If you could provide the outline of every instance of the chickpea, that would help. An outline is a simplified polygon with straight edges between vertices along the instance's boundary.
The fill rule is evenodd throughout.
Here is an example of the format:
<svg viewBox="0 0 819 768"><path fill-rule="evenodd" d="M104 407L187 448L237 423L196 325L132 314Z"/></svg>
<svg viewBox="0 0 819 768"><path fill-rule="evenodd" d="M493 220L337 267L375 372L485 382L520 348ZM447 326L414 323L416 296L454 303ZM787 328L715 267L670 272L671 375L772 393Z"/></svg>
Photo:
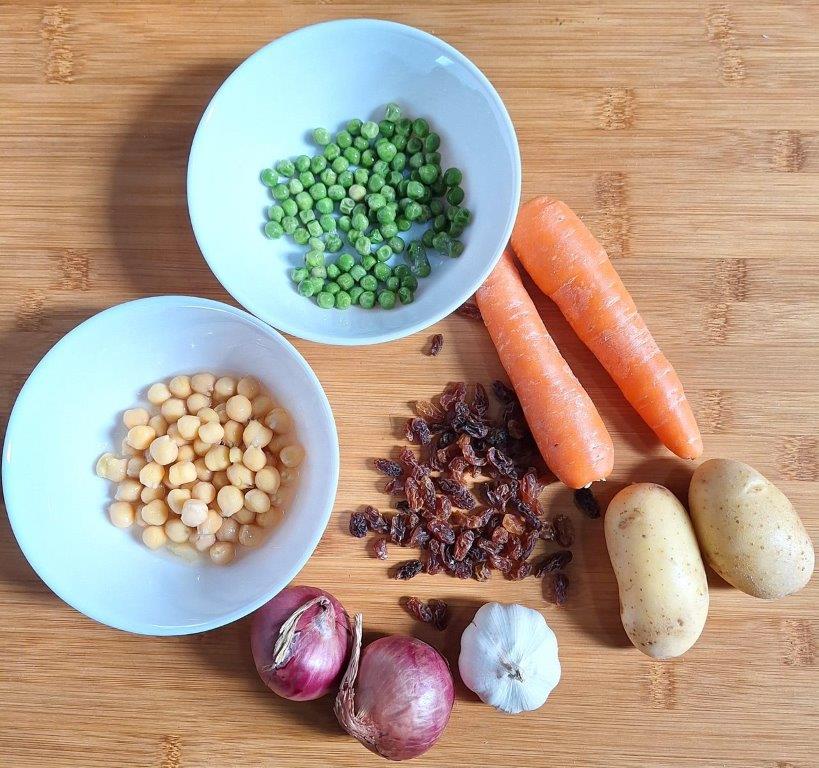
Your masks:
<svg viewBox="0 0 819 768"><path fill-rule="evenodd" d="M226 404L223 402L216 405L213 409L217 415L220 423L224 425L229 419L227 415Z"/></svg>
<svg viewBox="0 0 819 768"><path fill-rule="evenodd" d="M297 444L293 444L283 447L279 454L279 460L285 467L292 468L299 466L303 461L305 453L301 445Z"/></svg>
<svg viewBox="0 0 819 768"><path fill-rule="evenodd" d="M222 525L215 534L218 541L226 541L235 542L238 538L239 524L233 517L227 517L223 519Z"/></svg>
<svg viewBox="0 0 819 768"><path fill-rule="evenodd" d="M236 464L232 464L226 469L227 476L232 485L242 490L244 490L252 487L254 483L254 477L252 472L240 462Z"/></svg>
<svg viewBox="0 0 819 768"><path fill-rule="evenodd" d="M238 523L241 525L252 523L255 521L255 513L244 507L231 517Z"/></svg>
<svg viewBox="0 0 819 768"><path fill-rule="evenodd" d="M149 419L148 426L152 427L158 437L166 434L168 429L168 424L164 417L160 414L157 414Z"/></svg>
<svg viewBox="0 0 819 768"><path fill-rule="evenodd" d="M208 508L205 502L192 498L185 501L182 507L181 519L184 524L190 527L194 528L206 521L208 514Z"/></svg>
<svg viewBox="0 0 819 768"><path fill-rule="evenodd" d="M192 540L191 542L198 551L202 552L206 551L213 546L216 540L214 534L197 534L192 535Z"/></svg>
<svg viewBox="0 0 819 768"><path fill-rule="evenodd" d="M149 421L149 414L144 408L134 408L126 410L123 414L123 423L128 430L136 426L147 426Z"/></svg>
<svg viewBox="0 0 819 768"><path fill-rule="evenodd" d="M210 480L217 492L220 488L224 488L226 485L230 485L230 480L228 480L227 472L222 471L220 472L214 472L213 476Z"/></svg>
<svg viewBox="0 0 819 768"><path fill-rule="evenodd" d="M234 446L229 449L229 459L232 464L238 463L242 461L242 450L238 446Z"/></svg>
<svg viewBox="0 0 819 768"><path fill-rule="evenodd" d="M219 423L219 415L212 407L205 407L195 413L202 424L213 422Z"/></svg>
<svg viewBox="0 0 819 768"><path fill-rule="evenodd" d="M252 377L243 377L238 381L237 388L237 393L251 400L260 392L260 384L258 380Z"/></svg>
<svg viewBox="0 0 819 768"><path fill-rule="evenodd" d="M120 447L120 452L124 457L129 458L134 456L139 455L140 451L136 449L129 445L127 441L127 436L121 440Z"/></svg>
<svg viewBox="0 0 819 768"><path fill-rule="evenodd" d="M243 432L242 440L246 447L255 447L262 448L268 445L273 437L273 432L259 421L253 420L248 423Z"/></svg>
<svg viewBox="0 0 819 768"><path fill-rule="evenodd" d="M268 428L279 434L289 432L292 427L292 420L289 413L283 408L275 408L268 412L264 418L264 422Z"/></svg>
<svg viewBox="0 0 819 768"><path fill-rule="evenodd" d="M134 523L135 515L135 511L133 505L125 501L115 501L108 508L109 517L113 525L119 528L128 528Z"/></svg>
<svg viewBox="0 0 819 768"><path fill-rule="evenodd" d="M211 444L219 444L224 436L225 432L223 426L217 421L209 421L201 425L198 430L198 438L204 442Z"/></svg>
<svg viewBox="0 0 819 768"><path fill-rule="evenodd" d="M144 544L151 549L155 550L163 546L167 543L167 537L163 528L157 525L150 525L145 527L142 533L142 539Z"/></svg>
<svg viewBox="0 0 819 768"><path fill-rule="evenodd" d="M233 378L225 376L215 380L213 393L214 399L220 402L225 401L234 395L236 391L236 382Z"/></svg>
<svg viewBox="0 0 819 768"><path fill-rule="evenodd" d="M233 561L235 557L235 548L234 544L228 541L220 541L215 543L210 547L209 554L213 563L221 565L226 565Z"/></svg>
<svg viewBox="0 0 819 768"><path fill-rule="evenodd" d="M213 472L207 468L203 457L198 457L193 461L197 474L197 480L208 482L213 478Z"/></svg>
<svg viewBox="0 0 819 768"><path fill-rule="evenodd" d="M146 504L157 499L165 499L165 488L161 486L156 488L141 487L140 495L139 497L143 504Z"/></svg>
<svg viewBox="0 0 819 768"><path fill-rule="evenodd" d="M169 426L167 432L167 436L176 443L176 445L180 447L188 442L179 432L178 425L174 423Z"/></svg>
<svg viewBox="0 0 819 768"><path fill-rule="evenodd" d="M186 501L191 498L192 494L188 489L177 488L171 490L168 492L166 501L172 512L177 515L181 515L183 506Z"/></svg>
<svg viewBox="0 0 819 768"><path fill-rule="evenodd" d="M239 534L239 543L250 548L257 546L261 541L263 534L262 529L255 525L249 524L245 524L240 527Z"/></svg>
<svg viewBox="0 0 819 768"><path fill-rule="evenodd" d="M254 446L251 446L245 450L242 456L242 461L245 466L252 471L256 472L264 468L266 464L266 457L262 449Z"/></svg>
<svg viewBox="0 0 819 768"><path fill-rule="evenodd" d="M171 398L162 403L160 410L162 415L169 424L173 424L180 418L186 414L186 406L184 400L177 398Z"/></svg>
<svg viewBox="0 0 819 768"><path fill-rule="evenodd" d="M185 375L180 375L171 379L168 385L168 387L172 395L177 398L185 399L192 394L192 390L190 378Z"/></svg>
<svg viewBox="0 0 819 768"><path fill-rule="evenodd" d="M203 394L209 396L213 393L216 377L210 373L199 373L193 375L190 380L191 386L194 392Z"/></svg>
<svg viewBox="0 0 819 768"><path fill-rule="evenodd" d="M255 488L246 492L244 502L246 508L256 514L267 512L271 506L270 498L267 494Z"/></svg>
<svg viewBox="0 0 819 768"><path fill-rule="evenodd" d="M197 527L197 533L202 534L213 534L217 533L222 524L223 520L222 516L217 512L213 510L208 510L207 519Z"/></svg>
<svg viewBox="0 0 819 768"><path fill-rule="evenodd" d="M262 419L267 413L273 409L275 405L271 398L263 394L256 397L252 400L251 409L252 417L256 419Z"/></svg>
<svg viewBox="0 0 819 768"><path fill-rule="evenodd" d="M147 399L151 404L159 406L171 397L171 393L166 384L159 382L150 386L147 392Z"/></svg>
<svg viewBox="0 0 819 768"><path fill-rule="evenodd" d="M200 411L210 407L211 401L209 397L203 394L198 393L194 393L186 399L186 407L189 414L196 414Z"/></svg>
<svg viewBox="0 0 819 768"><path fill-rule="evenodd" d="M138 450L145 450L150 444L156 436L154 430L150 427L146 425L139 425L131 428L128 432L126 438L128 444L132 447Z"/></svg>
<svg viewBox="0 0 819 768"><path fill-rule="evenodd" d="M296 480L298 476L298 471L294 468L283 467L280 471L281 484L285 485L289 484Z"/></svg>
<svg viewBox="0 0 819 768"><path fill-rule="evenodd" d="M178 462L170 466L168 473L168 477L171 483L176 486L180 486L187 483L197 481L196 470L192 462L187 461L185 462Z"/></svg>
<svg viewBox="0 0 819 768"><path fill-rule="evenodd" d="M164 530L167 537L171 541L175 543L183 543L187 541L193 530L187 526L178 518L172 518L167 520L164 526Z"/></svg>
<svg viewBox="0 0 819 768"><path fill-rule="evenodd" d="M201 422L197 416L189 415L183 415L176 423L176 425L179 435L188 441L190 441L196 438Z"/></svg>
<svg viewBox="0 0 819 768"><path fill-rule="evenodd" d="M207 468L214 472L224 470L230 465L229 457L229 451L227 447L222 445L218 445L209 449L204 458Z"/></svg>
<svg viewBox="0 0 819 768"><path fill-rule="evenodd" d="M221 512L222 516L229 517L241 510L244 504L244 495L241 490L231 485L227 485L218 489L216 497L216 502Z"/></svg>
<svg viewBox="0 0 819 768"><path fill-rule="evenodd" d="M275 507L271 507L266 511L261 513L257 513L255 520L255 523L262 528L268 528L272 527L277 523L278 523L281 517L281 510Z"/></svg>
<svg viewBox="0 0 819 768"><path fill-rule="evenodd" d="M280 475L278 470L274 467L265 467L256 472L255 479L256 488L268 494L273 494L279 489L280 481Z"/></svg>
<svg viewBox="0 0 819 768"><path fill-rule="evenodd" d="M224 444L231 447L237 445L241 442L244 428L242 424L233 420L229 420L224 425L224 431L223 440Z"/></svg>
<svg viewBox="0 0 819 768"><path fill-rule="evenodd" d="M150 526L159 526L164 525L169 516L169 511L168 506L163 499L156 499L142 506L141 513L141 518Z"/></svg>
<svg viewBox="0 0 819 768"><path fill-rule="evenodd" d="M143 456L136 455L130 458L127 463L126 468L126 476L132 478L137 479L141 470L147 463Z"/></svg>
<svg viewBox="0 0 819 768"><path fill-rule="evenodd" d="M178 447L178 453L177 460L181 462L192 462L196 459L196 455L194 450L192 446L188 444Z"/></svg>
<svg viewBox="0 0 819 768"><path fill-rule="evenodd" d="M198 438L194 440L192 445L195 455L203 458L213 446L209 443L207 443Z"/></svg>
<svg viewBox="0 0 819 768"><path fill-rule="evenodd" d="M204 482L200 481L195 484L190 492L192 497L203 501L208 504L212 503L216 497L216 488L209 482Z"/></svg>
<svg viewBox="0 0 819 768"><path fill-rule="evenodd" d="M246 397L242 395L234 395L226 402L226 410L229 418L234 421L244 423L250 419L252 411L251 401Z"/></svg>
<svg viewBox="0 0 819 768"><path fill-rule="evenodd" d="M177 460L179 449L178 445L168 434L155 438L150 444L149 450L152 460L161 465L166 466L171 464Z"/></svg>
<svg viewBox="0 0 819 768"><path fill-rule="evenodd" d="M162 482L165 476L165 468L161 465L155 462L150 462L143 467L139 474L139 480L142 485L149 488L158 488Z"/></svg>

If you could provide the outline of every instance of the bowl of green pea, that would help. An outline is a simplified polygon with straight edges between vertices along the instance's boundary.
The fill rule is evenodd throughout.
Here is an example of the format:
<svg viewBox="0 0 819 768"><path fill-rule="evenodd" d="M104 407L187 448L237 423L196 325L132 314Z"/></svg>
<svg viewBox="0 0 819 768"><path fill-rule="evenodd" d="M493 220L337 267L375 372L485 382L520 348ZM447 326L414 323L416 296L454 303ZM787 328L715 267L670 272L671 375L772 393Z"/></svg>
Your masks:
<svg viewBox="0 0 819 768"><path fill-rule="evenodd" d="M496 90L472 62L445 42L421 30L387 21L355 19L316 24L287 34L253 54L230 75L207 106L194 138L188 165L188 205L193 229L202 253L218 280L245 308L274 327L304 339L338 345L359 345L390 341L420 331L449 314L470 297L492 269L509 238L520 199L520 157L514 127Z"/></svg>

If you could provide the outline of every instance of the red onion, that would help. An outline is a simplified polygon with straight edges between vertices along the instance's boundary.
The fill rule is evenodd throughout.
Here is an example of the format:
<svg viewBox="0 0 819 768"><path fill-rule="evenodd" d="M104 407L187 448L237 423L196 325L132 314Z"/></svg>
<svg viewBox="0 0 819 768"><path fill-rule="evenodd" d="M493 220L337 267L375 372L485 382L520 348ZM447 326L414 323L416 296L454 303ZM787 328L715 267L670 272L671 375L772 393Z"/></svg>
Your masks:
<svg viewBox="0 0 819 768"><path fill-rule="evenodd" d="M314 587L300 586L285 589L258 610L251 621L251 646L256 668L261 678L270 689L284 698L300 701L320 698L334 689L349 653L350 639L349 619L342 605L330 594Z"/></svg>
<svg viewBox="0 0 819 768"><path fill-rule="evenodd" d="M453 679L446 661L434 648L415 638L395 635L375 640L361 652L362 616L358 613L355 617L352 655L335 702L335 713L342 727L370 750L388 759L397 761L415 757L424 753L437 741L447 724L453 707L454 691Z"/></svg>

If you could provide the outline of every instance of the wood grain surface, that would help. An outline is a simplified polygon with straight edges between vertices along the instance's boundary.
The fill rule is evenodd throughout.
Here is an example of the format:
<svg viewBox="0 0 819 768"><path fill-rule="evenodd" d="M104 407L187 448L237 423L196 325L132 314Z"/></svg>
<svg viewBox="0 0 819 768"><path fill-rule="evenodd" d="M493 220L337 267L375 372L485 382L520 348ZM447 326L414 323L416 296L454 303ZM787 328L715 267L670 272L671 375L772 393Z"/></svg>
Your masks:
<svg viewBox="0 0 819 768"><path fill-rule="evenodd" d="M0 386L4 419L25 376L58 337L95 312L120 301L176 291L230 301L199 256L185 210L185 164L193 129L212 93L235 65L264 43L305 24L332 18L375 16L417 25L446 39L474 60L497 86L516 124L523 158L523 198L549 191L570 203L600 236L651 328L686 384L704 433L706 456L737 457L757 467L788 494L819 541L819 356L819 5L811 0L715 3L683 2L333 2L16 2L0 3ZM330 588L350 610L364 612L369 633L412 632L437 646L455 663L460 632L484 600L520 601L541 609L558 635L564 678L542 711L511 718L494 713L459 686L451 723L436 749L416 761L417 766L514 766L810 768L819 764L819 581L780 603L756 601L713 577L710 617L700 642L680 661L654 663L629 646L620 624L616 589L599 521L580 520L570 599L562 611L544 603L537 580L482 584L422 576L408 585L386 579L386 566L345 533L350 508L384 501L367 459L390 451L410 400L435 394L450 380L488 381L502 373L488 337L476 322L452 316L426 332L399 342L351 351L295 341L326 387L340 430L343 472L330 528L297 581ZM161 639L130 636L98 625L58 601L24 561L3 515L0 525L0 764L14 768L34 766L188 768L195 766L370 766L380 762L338 728L328 701L294 705L271 696L257 679L248 653L248 620L199 636ZM655 481L683 495L693 467L663 451L548 301L541 308L557 343L598 406L616 442L616 469L603 501L629 481ZM416 625L397 603L412 593L449 600L455 611L451 629L443 635ZM546 494L547 508L573 513L568 492L553 485ZM434 360L421 353L434 331L446 337L442 354ZM46 481L32 495L52 493Z"/></svg>

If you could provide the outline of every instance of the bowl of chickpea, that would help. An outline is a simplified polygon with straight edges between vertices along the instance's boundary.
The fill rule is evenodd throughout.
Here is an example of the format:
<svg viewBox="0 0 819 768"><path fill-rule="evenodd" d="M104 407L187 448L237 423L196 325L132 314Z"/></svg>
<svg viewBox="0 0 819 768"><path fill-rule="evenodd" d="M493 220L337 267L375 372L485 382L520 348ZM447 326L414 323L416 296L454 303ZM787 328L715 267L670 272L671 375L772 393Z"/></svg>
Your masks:
<svg viewBox="0 0 819 768"><path fill-rule="evenodd" d="M332 412L319 380L295 348L274 330L246 312L212 300L167 295L128 302L99 313L70 332L45 355L22 388L11 414L3 453L2 478L9 519L23 553L43 581L69 605L103 624L140 634L177 635L205 631L239 619L267 601L291 581L312 554L327 525L335 497L339 464L338 439ZM42 483L46 454L61 457L47 469L48 483Z"/></svg>

